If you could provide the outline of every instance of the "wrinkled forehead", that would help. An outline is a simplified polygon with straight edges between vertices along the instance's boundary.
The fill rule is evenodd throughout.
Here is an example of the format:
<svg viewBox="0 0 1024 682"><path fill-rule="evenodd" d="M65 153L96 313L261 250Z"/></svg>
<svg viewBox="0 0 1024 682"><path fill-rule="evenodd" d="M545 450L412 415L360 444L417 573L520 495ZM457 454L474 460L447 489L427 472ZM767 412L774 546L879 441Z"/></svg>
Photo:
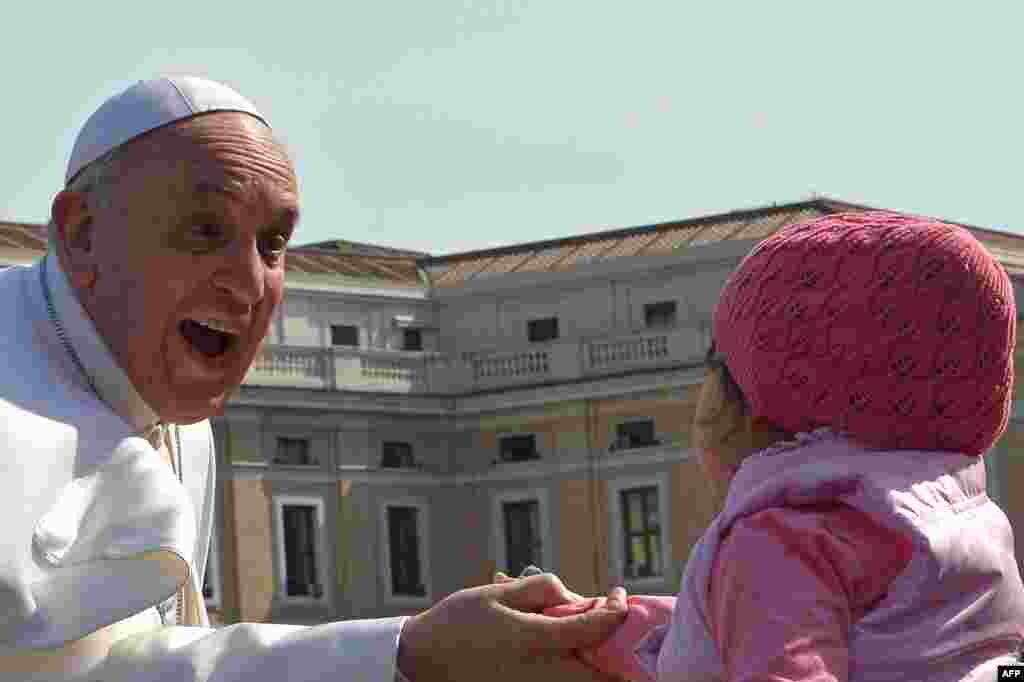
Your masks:
<svg viewBox="0 0 1024 682"><path fill-rule="evenodd" d="M166 182L217 193L229 194L265 191L297 195L298 185L293 164L287 152L265 124L249 115L235 112L217 112L184 120L154 131L125 145L118 155L116 169L121 176L139 174L160 177Z"/></svg>

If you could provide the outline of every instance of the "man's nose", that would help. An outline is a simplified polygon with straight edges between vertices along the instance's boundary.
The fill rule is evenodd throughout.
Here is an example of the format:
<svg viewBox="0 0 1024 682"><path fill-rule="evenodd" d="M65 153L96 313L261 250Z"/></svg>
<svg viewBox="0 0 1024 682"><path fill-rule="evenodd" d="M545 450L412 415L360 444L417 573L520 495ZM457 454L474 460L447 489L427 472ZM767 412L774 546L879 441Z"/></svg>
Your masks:
<svg viewBox="0 0 1024 682"><path fill-rule="evenodd" d="M265 264L258 247L258 242L254 240L237 240L224 250L224 263L215 275L214 282L217 287L231 294L234 299L241 303L252 306L260 302L264 296L265 278Z"/></svg>

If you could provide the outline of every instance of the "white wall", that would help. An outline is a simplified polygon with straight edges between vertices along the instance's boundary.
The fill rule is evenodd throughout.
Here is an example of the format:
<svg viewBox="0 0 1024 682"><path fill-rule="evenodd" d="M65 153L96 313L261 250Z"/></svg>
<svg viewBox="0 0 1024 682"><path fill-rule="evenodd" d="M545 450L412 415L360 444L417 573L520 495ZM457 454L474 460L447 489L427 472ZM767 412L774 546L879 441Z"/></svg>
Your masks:
<svg viewBox="0 0 1024 682"><path fill-rule="evenodd" d="M492 282L476 282L470 287L436 291L437 300L366 294L290 290L286 297L283 320L270 342L296 346L329 347L331 325L359 325L361 348L401 350L403 331L395 322L396 316L409 316L428 325L422 334L424 349L459 357L466 353L504 351L527 347L527 322L532 319L554 316L559 317L559 336L562 341L630 333L644 329L644 304L670 300L677 301L677 321L680 326L699 327L709 323L714 305L731 270L744 252L735 244L728 249L707 247L716 255L710 261L688 253L670 259L664 256L629 258L581 268L578 272L533 273L518 286L509 287L509 277L495 277Z"/></svg>
<svg viewBox="0 0 1024 682"><path fill-rule="evenodd" d="M497 317L496 310L497 302L495 298L474 296L456 299L449 305L442 306L439 313L441 342L440 350L445 353L458 354L493 347L497 342Z"/></svg>
<svg viewBox="0 0 1024 682"><path fill-rule="evenodd" d="M272 343L296 346L327 347L331 345L331 325L357 325L360 329L360 347L367 348L401 350L403 330L395 324L395 317L409 317L428 326L422 333L424 350L437 350L436 318L432 302L423 300L396 301L384 298L379 299L356 297L344 298L336 294L289 291L282 306L283 316L282 332L270 338Z"/></svg>
<svg viewBox="0 0 1024 682"><path fill-rule="evenodd" d="M612 306L610 282L600 281L585 287L570 289L541 289L525 292L522 297L513 299L504 298L500 301L498 318L500 345L519 347L528 342L527 327L530 320L549 317L557 317L559 321L559 339L569 339L606 333L611 328Z"/></svg>
<svg viewBox="0 0 1024 682"><path fill-rule="evenodd" d="M646 278L620 282L616 288L620 293L617 300L621 314L616 317L625 320L624 328L634 330L642 330L645 326L645 305L665 301L675 301L678 326L699 326L710 321L714 307L731 270L723 268L709 269L680 269L658 272Z"/></svg>
<svg viewBox="0 0 1024 682"><path fill-rule="evenodd" d="M628 272L609 271L606 275L559 281L546 285L532 284L515 290L499 290L490 295L478 290L471 295L446 294L440 302L441 351L454 354L521 349L528 345L527 322L532 319L555 316L559 318L559 339L570 340L631 333L645 329L644 304L671 300L677 302L677 322L679 326L699 327L710 322L712 311L730 271L727 265L705 267L682 264L649 270L633 269Z"/></svg>
<svg viewBox="0 0 1024 682"><path fill-rule="evenodd" d="M315 347L321 345L320 338L320 331L312 313L313 309L312 302L306 296L287 295L282 303L283 313L283 331L280 342L286 345Z"/></svg>

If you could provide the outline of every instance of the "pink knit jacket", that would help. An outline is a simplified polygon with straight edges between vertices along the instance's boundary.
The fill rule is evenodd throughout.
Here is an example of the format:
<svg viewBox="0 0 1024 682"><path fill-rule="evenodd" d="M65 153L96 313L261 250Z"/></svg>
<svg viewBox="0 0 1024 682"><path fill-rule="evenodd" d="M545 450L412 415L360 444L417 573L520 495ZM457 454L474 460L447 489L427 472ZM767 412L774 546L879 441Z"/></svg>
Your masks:
<svg viewBox="0 0 1024 682"><path fill-rule="evenodd" d="M644 617L633 606L624 626L599 649L583 657L597 667L637 681L680 682L685 681L948 682L995 679L995 665L1012 661L1024 642L1024 590L1014 554L1012 532L1004 514L985 494L984 462L955 453L869 450L825 430L800 436L798 442L758 454L746 460L731 484L725 506L692 551L669 624L662 624L668 611L648 608Z"/></svg>

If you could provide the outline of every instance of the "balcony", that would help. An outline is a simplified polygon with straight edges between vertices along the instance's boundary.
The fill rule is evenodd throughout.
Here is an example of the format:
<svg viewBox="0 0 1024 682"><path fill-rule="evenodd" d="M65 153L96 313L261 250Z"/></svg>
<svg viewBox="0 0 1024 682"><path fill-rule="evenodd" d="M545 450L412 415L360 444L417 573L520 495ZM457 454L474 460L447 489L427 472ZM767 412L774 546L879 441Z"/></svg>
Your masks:
<svg viewBox="0 0 1024 682"><path fill-rule="evenodd" d="M437 367L443 365L436 356L428 354L394 351L334 347L318 348L287 346L265 346L258 355L244 382L251 386L293 387L326 390L356 390L398 392L428 392L430 383L441 386L445 383L438 376L431 383L430 378L438 373Z"/></svg>
<svg viewBox="0 0 1024 682"><path fill-rule="evenodd" d="M582 379L626 372L701 362L707 343L706 333L693 326L585 339L555 341L544 344L531 344L518 349L475 353L459 358L439 354L335 347L315 348L284 346L266 346L258 356L244 383L251 386L280 386L327 390L348 390L403 393L458 393Z"/></svg>

